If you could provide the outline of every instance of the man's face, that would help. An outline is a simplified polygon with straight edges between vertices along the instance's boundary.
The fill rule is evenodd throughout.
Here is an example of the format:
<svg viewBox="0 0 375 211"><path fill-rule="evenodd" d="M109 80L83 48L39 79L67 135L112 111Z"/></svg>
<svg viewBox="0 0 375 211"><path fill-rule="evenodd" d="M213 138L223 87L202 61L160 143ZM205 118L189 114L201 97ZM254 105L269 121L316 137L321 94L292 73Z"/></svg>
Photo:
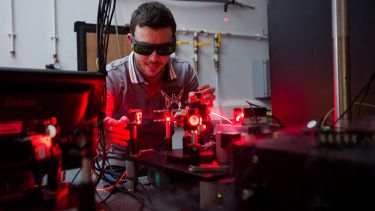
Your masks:
<svg viewBox="0 0 375 211"><path fill-rule="evenodd" d="M149 55L142 55L135 52L135 56L137 67L142 74L145 79L149 82L153 82L161 78L165 66L168 62L171 55L159 55L155 50ZM137 26L135 30L134 37L130 35L128 38L131 44L132 38L139 42L153 44L161 44L170 43L173 39L172 35L172 31L170 27L157 29L153 29L147 26L141 27Z"/></svg>

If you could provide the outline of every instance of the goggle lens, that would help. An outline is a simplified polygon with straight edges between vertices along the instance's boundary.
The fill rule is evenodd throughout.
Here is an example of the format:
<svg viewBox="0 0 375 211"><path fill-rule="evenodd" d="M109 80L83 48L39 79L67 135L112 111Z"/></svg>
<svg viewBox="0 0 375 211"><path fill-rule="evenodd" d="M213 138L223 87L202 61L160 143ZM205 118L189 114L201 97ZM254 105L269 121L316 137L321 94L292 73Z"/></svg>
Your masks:
<svg viewBox="0 0 375 211"><path fill-rule="evenodd" d="M156 51L158 55L164 56L169 55L175 52L176 46L175 40L169 43L159 44L153 44L141 42L138 41L133 38L132 41L132 47L134 51L135 52L142 55L149 55Z"/></svg>

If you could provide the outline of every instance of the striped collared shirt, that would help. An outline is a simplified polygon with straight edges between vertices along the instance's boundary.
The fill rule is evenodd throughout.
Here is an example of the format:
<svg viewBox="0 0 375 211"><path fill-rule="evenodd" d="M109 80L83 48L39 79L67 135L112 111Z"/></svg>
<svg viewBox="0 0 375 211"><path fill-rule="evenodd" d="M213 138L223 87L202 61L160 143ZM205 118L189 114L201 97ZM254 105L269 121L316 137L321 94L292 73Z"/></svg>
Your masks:
<svg viewBox="0 0 375 211"><path fill-rule="evenodd" d="M148 84L140 73L136 66L134 56L134 52L131 52L130 56L129 54L128 68L131 82L134 83L143 83ZM168 64L168 79L171 80L172 80L178 77L177 76L172 63L173 63L173 59L170 59L169 63Z"/></svg>

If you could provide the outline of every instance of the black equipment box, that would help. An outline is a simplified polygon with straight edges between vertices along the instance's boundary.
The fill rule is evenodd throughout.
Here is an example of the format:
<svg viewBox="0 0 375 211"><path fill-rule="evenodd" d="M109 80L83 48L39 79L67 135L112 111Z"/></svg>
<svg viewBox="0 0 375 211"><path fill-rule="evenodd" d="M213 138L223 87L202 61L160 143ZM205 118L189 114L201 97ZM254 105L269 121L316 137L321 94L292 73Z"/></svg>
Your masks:
<svg viewBox="0 0 375 211"><path fill-rule="evenodd" d="M312 136L286 136L262 140L253 144L235 144L233 148L233 169L232 173L235 181L236 210L353 210L375 210L375 146L369 145L330 148L318 146Z"/></svg>

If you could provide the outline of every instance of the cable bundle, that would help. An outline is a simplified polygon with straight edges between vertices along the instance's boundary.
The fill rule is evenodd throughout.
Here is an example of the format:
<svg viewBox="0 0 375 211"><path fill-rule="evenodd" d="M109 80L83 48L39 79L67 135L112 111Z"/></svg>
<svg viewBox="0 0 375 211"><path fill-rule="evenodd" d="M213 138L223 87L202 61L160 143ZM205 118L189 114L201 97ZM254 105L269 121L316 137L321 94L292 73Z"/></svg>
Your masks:
<svg viewBox="0 0 375 211"><path fill-rule="evenodd" d="M109 39L111 22L114 14L116 4L116 0L99 0L97 19L96 31L97 37L97 67L100 72L106 75L107 52L108 50ZM95 182L96 187L102 178L104 171L105 166L104 162L106 161L107 157L105 142L103 121L106 116L105 108L106 106L106 89L104 89L102 100L102 111L101 115L98 120L99 124L99 129L100 133L99 140L99 151L102 151L95 160L99 160L102 161L100 170Z"/></svg>
<svg viewBox="0 0 375 211"><path fill-rule="evenodd" d="M109 41L110 29L111 23L114 13L116 4L116 0L99 0L96 31L97 35L97 67L99 71L105 73L105 68L107 60L107 53Z"/></svg>

